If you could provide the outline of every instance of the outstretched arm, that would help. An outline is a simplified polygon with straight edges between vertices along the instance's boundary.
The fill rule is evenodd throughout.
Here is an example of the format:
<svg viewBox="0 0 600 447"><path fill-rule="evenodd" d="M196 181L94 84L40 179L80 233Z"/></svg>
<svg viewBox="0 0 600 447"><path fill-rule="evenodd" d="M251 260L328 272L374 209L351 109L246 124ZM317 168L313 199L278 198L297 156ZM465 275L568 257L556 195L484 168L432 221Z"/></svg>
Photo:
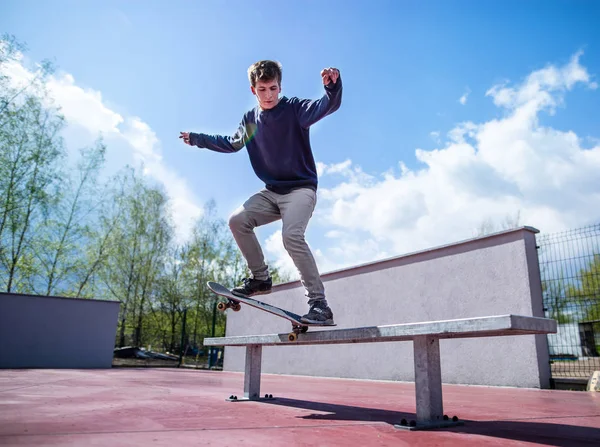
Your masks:
<svg viewBox="0 0 600 447"><path fill-rule="evenodd" d="M298 111L298 117L302 127L307 128L326 116L338 110L341 104L342 96L342 83L339 70L335 68L329 68L321 70L321 75L325 90L325 94L319 100L304 100L300 101Z"/></svg>
<svg viewBox="0 0 600 447"><path fill-rule="evenodd" d="M180 132L179 138L182 138L185 144L202 148L206 148L217 152L228 153L236 152L244 147L248 139L248 134L244 120L242 120L238 129L233 136L209 135L204 133Z"/></svg>

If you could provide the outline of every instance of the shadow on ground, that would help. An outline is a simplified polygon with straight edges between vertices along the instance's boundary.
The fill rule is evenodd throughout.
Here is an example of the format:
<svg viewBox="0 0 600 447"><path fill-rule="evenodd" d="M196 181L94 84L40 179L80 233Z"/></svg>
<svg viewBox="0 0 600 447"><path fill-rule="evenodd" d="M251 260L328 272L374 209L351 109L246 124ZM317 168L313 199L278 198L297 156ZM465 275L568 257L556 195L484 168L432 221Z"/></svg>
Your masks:
<svg viewBox="0 0 600 447"><path fill-rule="evenodd" d="M570 418L583 418L600 417L600 414L591 414L586 416L565 416L555 417L556 422L539 422L539 420L549 421L547 417L526 419L485 421L465 420L459 417L466 425L447 428L434 429L476 435L557 446L600 446L600 429L591 427L564 424L560 423L560 419ZM324 403L320 402L281 398L261 401L268 404L316 411L320 413L297 417L310 420L377 422L392 424L400 424L401 419L412 420L416 419L416 415L412 413L401 412L377 409Z"/></svg>

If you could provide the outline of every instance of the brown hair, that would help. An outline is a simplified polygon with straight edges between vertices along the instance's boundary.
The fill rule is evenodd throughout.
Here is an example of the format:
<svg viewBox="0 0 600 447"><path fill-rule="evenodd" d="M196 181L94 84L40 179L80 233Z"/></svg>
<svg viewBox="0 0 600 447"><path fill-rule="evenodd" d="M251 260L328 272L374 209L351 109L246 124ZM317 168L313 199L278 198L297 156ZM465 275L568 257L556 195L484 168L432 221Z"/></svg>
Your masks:
<svg viewBox="0 0 600 447"><path fill-rule="evenodd" d="M251 65L248 69L248 77L251 84L255 88L257 81L269 82L276 78L279 85L281 85L282 73L282 67L279 62L268 60L262 60Z"/></svg>

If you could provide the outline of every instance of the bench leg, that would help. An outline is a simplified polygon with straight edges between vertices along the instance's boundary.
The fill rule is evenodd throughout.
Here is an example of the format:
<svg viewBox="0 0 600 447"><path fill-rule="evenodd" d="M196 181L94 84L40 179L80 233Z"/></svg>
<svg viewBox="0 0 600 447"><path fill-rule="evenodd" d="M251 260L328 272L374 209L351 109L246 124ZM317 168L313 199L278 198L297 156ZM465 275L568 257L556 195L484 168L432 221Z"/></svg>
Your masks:
<svg viewBox="0 0 600 447"><path fill-rule="evenodd" d="M439 339L431 336L422 335L414 337L414 360L415 380L416 402L416 424L410 425L394 425L398 428L403 428L413 430L432 428L445 427L464 424L460 421L444 420L441 374Z"/></svg>
<svg viewBox="0 0 600 447"><path fill-rule="evenodd" d="M441 369L440 360L439 339L428 336L418 336L414 338L414 360L415 376L416 398L417 424L422 423L429 423L443 420L443 404L441 380Z"/></svg>
<svg viewBox="0 0 600 447"><path fill-rule="evenodd" d="M261 369L262 351L262 345L248 345L246 348L246 355L244 381L244 397L238 399L238 397L232 395L227 401L235 402L248 401L270 400L274 398L270 394L261 399L260 394Z"/></svg>
<svg viewBox="0 0 600 447"><path fill-rule="evenodd" d="M244 397L250 400L258 400L260 395L261 366L262 352L262 345L248 345L246 349L246 357L244 383Z"/></svg>

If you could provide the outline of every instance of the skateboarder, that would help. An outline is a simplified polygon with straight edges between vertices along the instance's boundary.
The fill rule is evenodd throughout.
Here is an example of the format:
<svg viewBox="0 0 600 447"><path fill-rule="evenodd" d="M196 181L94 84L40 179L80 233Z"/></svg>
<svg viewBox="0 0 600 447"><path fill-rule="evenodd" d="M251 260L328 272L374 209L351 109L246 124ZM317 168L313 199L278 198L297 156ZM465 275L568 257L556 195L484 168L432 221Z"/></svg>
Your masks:
<svg viewBox="0 0 600 447"><path fill-rule="evenodd" d="M324 88L324 95L316 100L280 97L282 76L281 63L264 59L251 65L248 70L251 91L256 97L258 105L244 114L237 132L232 136L209 135L204 133L182 132L180 136L186 144L224 153L237 152L245 146L255 173L265 184L265 188L252 196L230 216L229 225L236 242L246 261L251 275L231 291L235 296L249 296L271 293L272 282L261 247L254 232L254 228L281 219L283 242L298 271L308 299L309 311L301 318L304 323L333 323L333 314L327 302L324 289L315 260L305 240L305 231L316 204L317 172L309 138L310 126L340 108L342 95L342 83L339 70L335 68L325 68L320 72Z"/></svg>

